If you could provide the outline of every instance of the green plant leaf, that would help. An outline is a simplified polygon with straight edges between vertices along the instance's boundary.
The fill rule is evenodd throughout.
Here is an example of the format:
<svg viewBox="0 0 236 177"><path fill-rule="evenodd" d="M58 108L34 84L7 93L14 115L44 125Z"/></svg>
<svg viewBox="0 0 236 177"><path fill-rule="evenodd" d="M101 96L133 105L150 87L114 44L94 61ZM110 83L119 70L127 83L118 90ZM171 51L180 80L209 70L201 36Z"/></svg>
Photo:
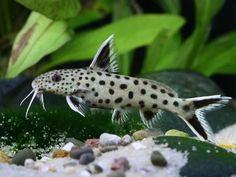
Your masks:
<svg viewBox="0 0 236 177"><path fill-rule="evenodd" d="M198 71L204 74L209 76L216 73L220 72L222 73L235 74L236 72L235 67L236 69L236 31L227 34L214 40L205 47L196 59L194 65L193 69ZM231 69L228 68L230 67Z"/></svg>
<svg viewBox="0 0 236 177"><path fill-rule="evenodd" d="M77 15L80 8L80 5L78 0L15 0L18 2L28 8L32 10L40 13L51 19L56 20L63 20Z"/></svg>
<svg viewBox="0 0 236 177"><path fill-rule="evenodd" d="M196 7L196 11L195 15L196 21L195 29L191 36L188 38L182 46L176 60L178 63L178 65L182 65L185 68L191 68L194 62L194 60L200 51L206 40L208 36L209 30L209 25L212 18L220 9L223 5L224 4L224 0L215 0L213 4L211 0L195 0Z"/></svg>
<svg viewBox="0 0 236 177"><path fill-rule="evenodd" d="M16 76L22 71L38 62L42 57L52 52L60 47L70 39L70 35L67 29L67 23L63 21L55 21L51 20L40 14L35 12L32 12L23 28L18 34L15 40L9 62L7 73L7 78L11 78Z"/></svg>
<svg viewBox="0 0 236 177"><path fill-rule="evenodd" d="M172 13L175 14L179 14L181 10L181 5L179 0L155 0L155 2L159 3L161 6L165 11L166 12Z"/></svg>
<svg viewBox="0 0 236 177"><path fill-rule="evenodd" d="M171 32L173 32L180 28L184 23L183 18L175 15L141 15L137 16L134 16L120 20L93 31L78 34L69 42L61 49L54 53L52 61L46 65L42 66L40 72L47 70L56 65L71 61L75 61L87 59L92 58L95 54L98 48L106 38L108 38L111 34L115 34L115 41L119 54L125 53L138 47L144 46L150 44L154 39L156 35L164 29L170 29Z"/></svg>

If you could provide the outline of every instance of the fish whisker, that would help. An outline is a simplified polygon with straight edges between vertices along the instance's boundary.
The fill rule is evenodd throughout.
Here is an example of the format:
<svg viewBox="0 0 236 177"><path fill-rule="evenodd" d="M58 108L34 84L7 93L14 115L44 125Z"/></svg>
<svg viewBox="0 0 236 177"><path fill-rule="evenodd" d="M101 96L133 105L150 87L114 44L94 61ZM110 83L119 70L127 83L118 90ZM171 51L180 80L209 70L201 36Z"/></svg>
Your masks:
<svg viewBox="0 0 236 177"><path fill-rule="evenodd" d="M20 107L25 101L35 90L32 90L20 103Z"/></svg>
<svg viewBox="0 0 236 177"><path fill-rule="evenodd" d="M28 112L31 106L33 101L37 95L38 94L38 90L34 90L33 89L34 93L27 108L26 115L25 113L25 118L27 118Z"/></svg>
<svg viewBox="0 0 236 177"><path fill-rule="evenodd" d="M37 95L38 100L39 99L42 106L45 111L46 111L45 105L44 104L44 100L43 93L40 93L40 91Z"/></svg>

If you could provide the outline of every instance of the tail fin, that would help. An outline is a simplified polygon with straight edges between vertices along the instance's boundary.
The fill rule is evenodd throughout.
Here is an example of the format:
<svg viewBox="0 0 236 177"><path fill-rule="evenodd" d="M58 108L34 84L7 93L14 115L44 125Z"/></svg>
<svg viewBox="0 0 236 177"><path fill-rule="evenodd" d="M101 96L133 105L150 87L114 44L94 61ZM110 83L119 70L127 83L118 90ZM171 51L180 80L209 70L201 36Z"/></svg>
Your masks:
<svg viewBox="0 0 236 177"><path fill-rule="evenodd" d="M217 109L224 106L225 105L231 100L231 97L226 97L219 95L213 95L211 96L206 96L193 98L185 99L192 105L193 105L195 111L192 117L184 120L186 123L195 134L202 140L208 140L214 142L213 136L213 132L210 126L205 118L205 113L212 110Z"/></svg>

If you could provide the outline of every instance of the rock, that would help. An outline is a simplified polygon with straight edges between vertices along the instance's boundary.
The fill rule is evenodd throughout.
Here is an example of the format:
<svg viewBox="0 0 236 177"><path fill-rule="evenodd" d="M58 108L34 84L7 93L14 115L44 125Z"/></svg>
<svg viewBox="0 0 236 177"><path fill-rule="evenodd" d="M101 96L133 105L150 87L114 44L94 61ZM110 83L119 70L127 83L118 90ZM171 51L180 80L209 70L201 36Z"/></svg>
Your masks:
<svg viewBox="0 0 236 177"><path fill-rule="evenodd" d="M85 153L81 154L79 161L80 164L85 165L86 165L94 161L95 159L95 157L93 153Z"/></svg>
<svg viewBox="0 0 236 177"><path fill-rule="evenodd" d="M119 141L120 143L121 138L119 136L112 134L106 133L104 133L100 135L99 145L100 144L102 146L117 145L118 145Z"/></svg>
<svg viewBox="0 0 236 177"><path fill-rule="evenodd" d="M152 137L150 136L155 136L155 137L164 135L164 133L159 129L142 129L144 130L140 130L133 133L133 138L136 140L141 140L145 138Z"/></svg>
<svg viewBox="0 0 236 177"><path fill-rule="evenodd" d="M31 159L26 159L24 163L24 165L26 168L30 168L34 169L35 167L35 161Z"/></svg>
<svg viewBox="0 0 236 177"><path fill-rule="evenodd" d="M59 150L55 150L52 155L53 158L57 158L68 157L69 153L68 151L61 149L57 149Z"/></svg>
<svg viewBox="0 0 236 177"><path fill-rule="evenodd" d="M87 171L91 173L91 174L95 174L102 173L103 172L103 168L102 167L98 165L93 163L94 164L89 164L87 168Z"/></svg>
<svg viewBox="0 0 236 177"><path fill-rule="evenodd" d="M72 147L76 146L71 142L69 142L63 146L62 149L63 150L67 151L67 152L71 151Z"/></svg>
<svg viewBox="0 0 236 177"><path fill-rule="evenodd" d="M100 148L93 148L94 155L97 157L101 156L102 154L100 150Z"/></svg>
<svg viewBox="0 0 236 177"><path fill-rule="evenodd" d="M132 141L132 137L130 135L126 135L122 137L119 143L119 145L125 146L131 143Z"/></svg>
<svg viewBox="0 0 236 177"><path fill-rule="evenodd" d="M111 145L107 146L102 146L98 149L100 149L100 152L105 153L111 151L117 150L119 148L115 145Z"/></svg>
<svg viewBox="0 0 236 177"><path fill-rule="evenodd" d="M42 162L46 162L51 160L51 158L44 156L39 160Z"/></svg>
<svg viewBox="0 0 236 177"><path fill-rule="evenodd" d="M85 146L88 146L92 148L98 148L99 144L99 139L87 139L85 142Z"/></svg>
<svg viewBox="0 0 236 177"><path fill-rule="evenodd" d="M158 151L156 150L152 152L151 157L151 161L154 166L159 166L163 167L167 165L167 162L163 155Z"/></svg>
<svg viewBox="0 0 236 177"><path fill-rule="evenodd" d="M0 163L6 163L10 162L10 157L9 157L2 151L0 151Z"/></svg>
<svg viewBox="0 0 236 177"><path fill-rule="evenodd" d="M106 177L125 177L125 173L121 171L115 171L111 172L109 174L108 173Z"/></svg>
<svg viewBox="0 0 236 177"><path fill-rule="evenodd" d="M89 147L83 147L81 148L77 147L73 147L70 152L70 156L71 158L79 160L82 154L86 153L90 153L93 154L93 150Z"/></svg>
<svg viewBox="0 0 236 177"><path fill-rule="evenodd" d="M185 132L174 129L170 129L172 130L168 130L165 134L165 136L175 136L186 137L190 137L189 134L185 133Z"/></svg>
<svg viewBox="0 0 236 177"><path fill-rule="evenodd" d="M78 165L78 163L73 161L69 162L68 162L64 164L63 165L64 168L69 167L73 167Z"/></svg>
<svg viewBox="0 0 236 177"><path fill-rule="evenodd" d="M82 170L78 176L81 177L90 177L91 175L87 170L83 170L83 172Z"/></svg>
<svg viewBox="0 0 236 177"><path fill-rule="evenodd" d="M83 142L76 139L72 137L70 138L66 138L65 143L69 143L70 142L77 146L82 146L85 144Z"/></svg>
<svg viewBox="0 0 236 177"><path fill-rule="evenodd" d="M17 152L13 157L11 163L17 165L21 165L23 166L25 162L26 159L31 159L35 161L36 160L36 156L34 152L30 149L27 148L23 149Z"/></svg>
<svg viewBox="0 0 236 177"><path fill-rule="evenodd" d="M122 157L114 159L113 163L111 165L111 170L116 171L127 171L130 167L129 162L125 157Z"/></svg>

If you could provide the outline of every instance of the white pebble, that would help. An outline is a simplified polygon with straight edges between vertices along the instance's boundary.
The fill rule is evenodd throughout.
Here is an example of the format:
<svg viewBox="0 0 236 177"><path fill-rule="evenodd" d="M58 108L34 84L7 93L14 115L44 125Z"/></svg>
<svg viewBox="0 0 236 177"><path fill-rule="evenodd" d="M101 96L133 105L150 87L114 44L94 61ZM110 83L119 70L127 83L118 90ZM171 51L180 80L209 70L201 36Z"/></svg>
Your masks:
<svg viewBox="0 0 236 177"><path fill-rule="evenodd" d="M63 146L62 149L69 152L70 150L71 152L72 147L75 146L72 142L69 142Z"/></svg>
<svg viewBox="0 0 236 177"><path fill-rule="evenodd" d="M42 162L46 162L51 160L51 158L45 156L41 158L40 161Z"/></svg>
<svg viewBox="0 0 236 177"><path fill-rule="evenodd" d="M138 142L134 142L131 144L132 146L135 150L146 149L147 147L139 142L137 141Z"/></svg>
<svg viewBox="0 0 236 177"><path fill-rule="evenodd" d="M78 176L83 177L90 177L92 175L86 170L83 171L82 170Z"/></svg>
<svg viewBox="0 0 236 177"><path fill-rule="evenodd" d="M24 163L24 166L27 168L34 168L35 166L35 161L31 159L26 159Z"/></svg>
<svg viewBox="0 0 236 177"><path fill-rule="evenodd" d="M120 143L122 145L127 145L131 143L132 141L132 137L130 135L126 135L122 137Z"/></svg>
<svg viewBox="0 0 236 177"><path fill-rule="evenodd" d="M119 141L120 143L121 138L119 136L112 134L106 133L104 133L100 135L99 144L102 146L114 145L118 145Z"/></svg>

